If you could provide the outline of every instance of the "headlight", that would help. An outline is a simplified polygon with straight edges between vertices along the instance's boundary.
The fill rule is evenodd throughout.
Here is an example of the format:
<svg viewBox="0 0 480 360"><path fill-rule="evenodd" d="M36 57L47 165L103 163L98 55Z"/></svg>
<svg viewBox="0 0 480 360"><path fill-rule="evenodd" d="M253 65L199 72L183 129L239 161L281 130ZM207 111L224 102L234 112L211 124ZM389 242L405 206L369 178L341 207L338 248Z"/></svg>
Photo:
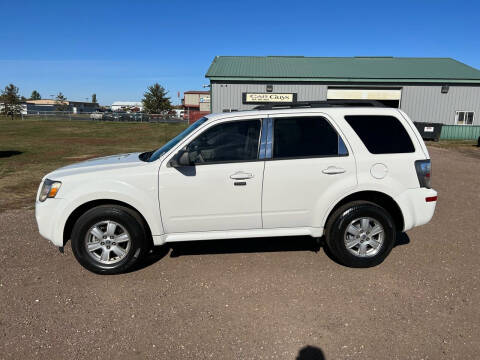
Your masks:
<svg viewBox="0 0 480 360"><path fill-rule="evenodd" d="M39 197L39 201L43 202L48 198L54 198L58 192L61 186L61 182L57 181L53 181L48 179L45 179Z"/></svg>

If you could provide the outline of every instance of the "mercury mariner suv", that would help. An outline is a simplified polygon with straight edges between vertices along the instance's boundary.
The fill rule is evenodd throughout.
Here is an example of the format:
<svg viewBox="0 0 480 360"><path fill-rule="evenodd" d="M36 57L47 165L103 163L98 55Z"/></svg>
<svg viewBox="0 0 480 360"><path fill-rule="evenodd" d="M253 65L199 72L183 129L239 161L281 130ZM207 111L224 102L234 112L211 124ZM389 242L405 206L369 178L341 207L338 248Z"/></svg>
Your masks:
<svg viewBox="0 0 480 360"><path fill-rule="evenodd" d="M140 260L152 247L173 242L215 239L236 239L289 236L307 235L317 238L324 236L327 248L339 263L352 267L369 267L381 263L393 248L398 233L429 222L433 216L438 193L429 187L431 165L428 151L416 127L403 111L370 103L345 103L328 101L284 107L264 106L255 110L209 115L197 121L157 150L143 153L129 153L88 160L55 170L44 177L38 191L36 203L36 217L40 234L62 250L69 238L75 256L82 266L96 273L109 274L124 272Z"/></svg>

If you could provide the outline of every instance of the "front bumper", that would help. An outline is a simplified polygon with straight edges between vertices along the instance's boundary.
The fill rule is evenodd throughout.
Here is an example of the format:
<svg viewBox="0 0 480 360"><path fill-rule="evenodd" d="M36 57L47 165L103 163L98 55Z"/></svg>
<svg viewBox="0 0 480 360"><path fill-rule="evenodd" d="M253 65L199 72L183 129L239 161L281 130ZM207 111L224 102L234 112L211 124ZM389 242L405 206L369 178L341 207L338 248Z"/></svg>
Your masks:
<svg viewBox="0 0 480 360"><path fill-rule="evenodd" d="M432 219L436 205L436 201L426 201L426 198L437 196L437 192L433 189L421 188L411 189L404 192L395 198L395 200L400 207L404 218L404 227L403 231L406 231L414 227L423 225L427 223Z"/></svg>
<svg viewBox="0 0 480 360"><path fill-rule="evenodd" d="M41 236L51 241L54 245L59 247L63 246L63 224L57 220L63 218L62 213L63 215L64 206L66 202L62 199L53 198L49 198L42 202L36 201L35 208L35 215L39 231Z"/></svg>

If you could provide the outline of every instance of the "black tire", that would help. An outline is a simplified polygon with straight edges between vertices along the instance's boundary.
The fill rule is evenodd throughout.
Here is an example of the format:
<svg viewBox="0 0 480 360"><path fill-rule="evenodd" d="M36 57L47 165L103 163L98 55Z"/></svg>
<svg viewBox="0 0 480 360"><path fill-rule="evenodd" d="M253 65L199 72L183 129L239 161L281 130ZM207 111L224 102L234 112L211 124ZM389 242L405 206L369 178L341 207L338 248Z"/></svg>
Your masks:
<svg viewBox="0 0 480 360"><path fill-rule="evenodd" d="M140 216L130 209L121 206L113 205L102 205L91 209L84 213L77 221L74 226L71 237L73 253L80 264L85 268L93 272L100 274L118 274L126 271L141 259L149 249L146 231ZM109 220L113 221L122 226L128 232L130 239L130 246L128 252L118 262L111 264L106 264L96 260L89 254L86 245L86 237L91 227L100 222Z"/></svg>
<svg viewBox="0 0 480 360"><path fill-rule="evenodd" d="M396 234L395 224L390 214L385 209L374 203L365 201L356 201L344 205L339 208L332 214L327 222L325 236L328 249L337 261L345 266L357 268L363 268L375 266L383 262L394 246ZM383 242L377 254L368 257L361 257L353 254L347 249L344 239L347 226L353 221L362 217L368 217L373 219L381 224L384 230L384 235Z"/></svg>

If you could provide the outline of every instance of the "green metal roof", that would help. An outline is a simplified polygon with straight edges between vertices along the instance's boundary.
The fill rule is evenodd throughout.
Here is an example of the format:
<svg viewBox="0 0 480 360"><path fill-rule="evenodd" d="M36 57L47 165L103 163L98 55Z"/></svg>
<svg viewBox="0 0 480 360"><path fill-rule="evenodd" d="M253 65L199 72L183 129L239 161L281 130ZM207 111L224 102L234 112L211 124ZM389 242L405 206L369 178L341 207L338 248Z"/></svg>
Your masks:
<svg viewBox="0 0 480 360"><path fill-rule="evenodd" d="M415 58L383 57L318 57L284 56L216 56L205 76L211 80L285 81L376 82L421 82L444 83L480 83L480 71L465 64L451 58Z"/></svg>

